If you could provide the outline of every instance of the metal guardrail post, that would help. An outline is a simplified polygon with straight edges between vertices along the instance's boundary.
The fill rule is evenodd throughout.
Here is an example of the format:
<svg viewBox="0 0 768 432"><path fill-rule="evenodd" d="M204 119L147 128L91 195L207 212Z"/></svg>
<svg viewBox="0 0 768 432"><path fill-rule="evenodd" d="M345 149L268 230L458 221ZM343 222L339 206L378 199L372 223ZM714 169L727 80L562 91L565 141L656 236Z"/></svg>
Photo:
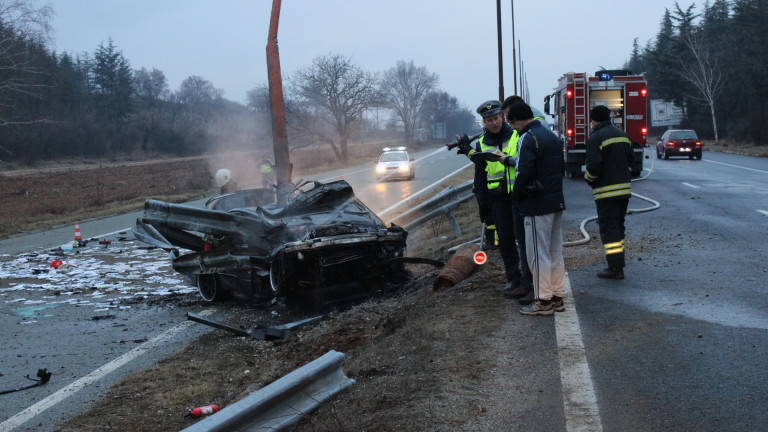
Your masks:
<svg viewBox="0 0 768 432"><path fill-rule="evenodd" d="M281 431L293 426L305 415L317 408L320 404L334 395L352 385L356 381L346 377L340 367L345 354L332 350L319 358L299 368L261 389L254 392L237 402L185 429L181 432L247 431L251 432Z"/></svg>

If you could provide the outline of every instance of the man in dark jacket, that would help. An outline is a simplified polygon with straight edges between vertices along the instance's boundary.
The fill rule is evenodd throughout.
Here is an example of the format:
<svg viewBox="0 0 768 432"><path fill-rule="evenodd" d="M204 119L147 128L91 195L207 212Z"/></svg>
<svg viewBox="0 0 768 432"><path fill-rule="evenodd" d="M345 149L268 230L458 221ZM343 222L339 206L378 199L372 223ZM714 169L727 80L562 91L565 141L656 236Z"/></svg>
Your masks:
<svg viewBox="0 0 768 432"><path fill-rule="evenodd" d="M524 220L528 263L532 274L535 302L521 308L520 313L528 315L552 315L556 311L565 310L563 301L565 270L562 247L562 215L565 208L563 189L564 160L562 154L562 142L546 127L533 117L532 109L524 102L520 101L513 104L508 111L507 119L511 126L520 133L517 169L512 195Z"/></svg>
<svg viewBox="0 0 768 432"><path fill-rule="evenodd" d="M590 112L590 125L593 131L586 143L586 170L584 178L592 188L596 205L600 235L605 251L608 268L598 273L597 277L611 279L624 279L625 256L624 252L625 238L625 217L631 192L631 169L633 161L633 155L630 137L610 124L610 111L606 106L597 105Z"/></svg>
<svg viewBox="0 0 768 432"><path fill-rule="evenodd" d="M468 138L461 138L459 144L459 153L468 155L475 165L474 190L480 209L482 222L493 220L499 241L498 247L504 264L507 283L500 289L504 292L511 292L520 284L521 274L519 253L517 248L510 190L515 176L515 159L517 148L513 139L513 129L505 122L501 112L501 102L497 100L489 100L480 105L476 111L482 118L485 132L479 139L474 149L470 147Z"/></svg>

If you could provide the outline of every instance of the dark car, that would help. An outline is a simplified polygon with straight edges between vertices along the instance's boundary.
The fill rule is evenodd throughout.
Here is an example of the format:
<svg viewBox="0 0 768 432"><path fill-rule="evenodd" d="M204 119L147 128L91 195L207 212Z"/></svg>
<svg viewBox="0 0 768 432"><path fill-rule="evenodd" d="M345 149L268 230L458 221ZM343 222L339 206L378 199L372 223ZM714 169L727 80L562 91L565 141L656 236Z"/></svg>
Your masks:
<svg viewBox="0 0 768 432"><path fill-rule="evenodd" d="M672 156L685 156L691 159L701 160L702 156L702 144L694 130L667 130L658 140L656 147L656 154L659 159L663 158L668 159Z"/></svg>
<svg viewBox="0 0 768 432"><path fill-rule="evenodd" d="M412 160L404 147L399 147L395 149L384 148L383 152L378 161L376 167L376 177L377 181L396 179L401 179L412 180L415 176L415 168Z"/></svg>
<svg viewBox="0 0 768 432"><path fill-rule="evenodd" d="M355 196L350 185L344 180L327 183L311 182L297 189L284 205L274 204L274 194L264 189L244 190L220 196L209 201L205 209L153 200L146 200L144 214L132 229L138 240L171 251L173 269L194 279L203 298L209 302L229 297L259 301L268 301L278 296L299 302L322 302L333 293L343 292L346 297L365 296L364 291L390 280L392 275L405 274L402 262L406 247L407 231L395 225L388 227Z"/></svg>

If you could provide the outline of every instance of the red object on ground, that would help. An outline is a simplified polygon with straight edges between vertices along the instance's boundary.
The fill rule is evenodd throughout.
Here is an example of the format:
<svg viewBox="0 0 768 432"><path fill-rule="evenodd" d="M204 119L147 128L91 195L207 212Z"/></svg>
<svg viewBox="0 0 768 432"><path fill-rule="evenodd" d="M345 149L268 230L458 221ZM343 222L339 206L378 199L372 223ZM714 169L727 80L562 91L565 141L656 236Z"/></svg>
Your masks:
<svg viewBox="0 0 768 432"><path fill-rule="evenodd" d="M484 264L487 260L487 254L483 251L476 251L473 256L473 260L476 264L480 265Z"/></svg>
<svg viewBox="0 0 768 432"><path fill-rule="evenodd" d="M189 411L189 414L193 417L200 417L200 416L212 414L220 410L219 405L212 404L212 405L194 408Z"/></svg>
<svg viewBox="0 0 768 432"><path fill-rule="evenodd" d="M54 260L50 263L50 267L56 269L57 269L63 265L63 261L61 260Z"/></svg>

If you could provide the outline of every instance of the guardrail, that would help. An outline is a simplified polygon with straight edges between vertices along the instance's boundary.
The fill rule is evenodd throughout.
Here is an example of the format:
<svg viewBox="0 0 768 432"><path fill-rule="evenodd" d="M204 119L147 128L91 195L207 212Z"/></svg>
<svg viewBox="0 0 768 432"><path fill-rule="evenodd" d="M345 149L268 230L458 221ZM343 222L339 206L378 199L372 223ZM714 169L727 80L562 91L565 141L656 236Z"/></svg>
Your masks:
<svg viewBox="0 0 768 432"><path fill-rule="evenodd" d="M456 187L450 186L439 193L422 203L387 221L387 223L394 223L408 230L416 228L437 216L442 215L446 215L456 236L461 235L461 231L457 221L451 212L455 208L469 200L473 197L472 188L473 180L469 180Z"/></svg>
<svg viewBox="0 0 768 432"><path fill-rule="evenodd" d="M281 431L294 426L304 416L315 409L324 401L355 383L355 380L346 377L340 367L345 355L333 350L233 404L185 429L181 432L192 432L241 431L245 432L266 431Z"/></svg>

